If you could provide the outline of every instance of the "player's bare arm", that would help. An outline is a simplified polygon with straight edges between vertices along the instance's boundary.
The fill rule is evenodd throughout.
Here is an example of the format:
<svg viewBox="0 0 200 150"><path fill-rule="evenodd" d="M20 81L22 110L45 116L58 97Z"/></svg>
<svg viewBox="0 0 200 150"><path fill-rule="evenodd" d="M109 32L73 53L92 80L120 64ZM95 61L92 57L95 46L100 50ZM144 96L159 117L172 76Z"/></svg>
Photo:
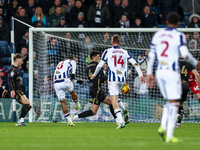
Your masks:
<svg viewBox="0 0 200 150"><path fill-rule="evenodd" d="M2 94L2 98L4 98L7 94L9 92L5 89Z"/></svg>
<svg viewBox="0 0 200 150"><path fill-rule="evenodd" d="M153 88L154 86L155 81L155 77L152 75L148 75L147 77L147 81L149 88Z"/></svg>

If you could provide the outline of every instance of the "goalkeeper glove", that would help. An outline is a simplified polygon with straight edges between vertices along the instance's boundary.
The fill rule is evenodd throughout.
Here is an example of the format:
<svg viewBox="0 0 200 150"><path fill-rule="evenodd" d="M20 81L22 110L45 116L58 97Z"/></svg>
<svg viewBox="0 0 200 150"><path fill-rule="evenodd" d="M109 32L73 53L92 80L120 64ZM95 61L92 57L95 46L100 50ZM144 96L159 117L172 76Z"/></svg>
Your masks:
<svg viewBox="0 0 200 150"><path fill-rule="evenodd" d="M75 78L75 74L71 74L70 77L71 80L74 80Z"/></svg>

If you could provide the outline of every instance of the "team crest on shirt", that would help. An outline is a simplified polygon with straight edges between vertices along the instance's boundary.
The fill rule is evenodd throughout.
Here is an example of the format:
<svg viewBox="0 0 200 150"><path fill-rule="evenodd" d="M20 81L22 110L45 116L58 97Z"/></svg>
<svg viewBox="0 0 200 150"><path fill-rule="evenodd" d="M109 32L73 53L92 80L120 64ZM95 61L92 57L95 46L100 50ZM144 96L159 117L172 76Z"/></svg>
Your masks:
<svg viewBox="0 0 200 150"><path fill-rule="evenodd" d="M192 75L190 75L190 78L192 78Z"/></svg>
<svg viewBox="0 0 200 150"><path fill-rule="evenodd" d="M14 72L11 72L10 76L11 74L11 77L14 76Z"/></svg>

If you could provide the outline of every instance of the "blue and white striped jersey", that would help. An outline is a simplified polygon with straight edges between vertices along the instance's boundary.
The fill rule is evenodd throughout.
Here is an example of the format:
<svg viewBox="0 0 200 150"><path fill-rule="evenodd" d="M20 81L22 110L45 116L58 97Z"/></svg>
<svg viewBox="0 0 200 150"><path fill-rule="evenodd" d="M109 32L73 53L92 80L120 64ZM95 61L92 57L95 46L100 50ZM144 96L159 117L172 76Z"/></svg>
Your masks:
<svg viewBox="0 0 200 150"><path fill-rule="evenodd" d="M128 60L133 59L131 55L125 50L118 46L114 46L114 47L108 49L103 52L101 60L108 63L108 68L109 72L108 77L108 81L115 81L126 82L127 75L127 71L128 63L127 65Z"/></svg>
<svg viewBox="0 0 200 150"><path fill-rule="evenodd" d="M55 70L54 75L54 81L62 80L65 79L69 78L71 73L75 74L76 68L76 61L68 59L67 60L59 62Z"/></svg>

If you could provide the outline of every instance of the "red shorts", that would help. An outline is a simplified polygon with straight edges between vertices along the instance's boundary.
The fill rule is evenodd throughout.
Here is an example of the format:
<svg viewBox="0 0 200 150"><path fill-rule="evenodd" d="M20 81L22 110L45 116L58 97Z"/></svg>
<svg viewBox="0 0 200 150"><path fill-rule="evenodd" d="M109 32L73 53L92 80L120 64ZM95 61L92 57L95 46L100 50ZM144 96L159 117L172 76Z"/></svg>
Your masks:
<svg viewBox="0 0 200 150"><path fill-rule="evenodd" d="M198 84L193 84L195 85L189 86L189 87L193 93L194 94L200 93L200 88L199 90Z"/></svg>

